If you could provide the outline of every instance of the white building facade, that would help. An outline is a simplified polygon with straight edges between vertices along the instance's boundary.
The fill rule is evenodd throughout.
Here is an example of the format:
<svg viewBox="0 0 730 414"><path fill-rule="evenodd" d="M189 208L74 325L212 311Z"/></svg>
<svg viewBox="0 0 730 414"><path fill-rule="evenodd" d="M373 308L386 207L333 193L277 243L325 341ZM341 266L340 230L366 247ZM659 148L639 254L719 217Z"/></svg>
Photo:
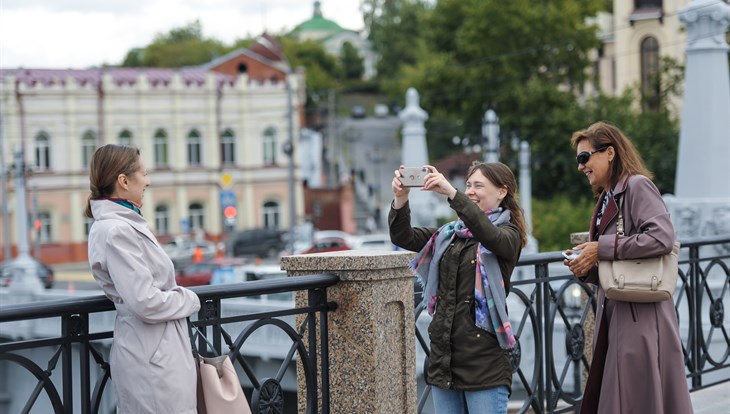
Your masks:
<svg viewBox="0 0 730 414"><path fill-rule="evenodd" d="M296 217L302 216L303 207L298 168L294 168L295 205L290 205L288 164L290 160L284 151L289 129L287 79L291 86L293 106L293 131L299 131L304 82L302 74L293 74L265 58L247 50L229 56L230 62L217 62L217 68L147 69L125 68L100 68L79 70L0 69L0 89L4 163L10 166L15 149L24 148L26 164L32 169L27 182L34 216L42 224L31 240L39 237L45 262L85 261L87 236L90 222L83 214L89 192L88 167L91 155L98 146L111 143L137 146L151 177L151 186L146 192L142 212L155 233L162 239L183 234L204 234L210 240L221 240L226 228L222 214L223 198L232 192L237 213L232 226L235 230L262 227L288 229L289 208L294 208ZM2 241L15 244L15 221L10 210L11 240ZM4 201L10 207L15 193L10 185ZM295 161L298 153L298 139L293 139ZM237 68L233 74L227 67Z"/></svg>

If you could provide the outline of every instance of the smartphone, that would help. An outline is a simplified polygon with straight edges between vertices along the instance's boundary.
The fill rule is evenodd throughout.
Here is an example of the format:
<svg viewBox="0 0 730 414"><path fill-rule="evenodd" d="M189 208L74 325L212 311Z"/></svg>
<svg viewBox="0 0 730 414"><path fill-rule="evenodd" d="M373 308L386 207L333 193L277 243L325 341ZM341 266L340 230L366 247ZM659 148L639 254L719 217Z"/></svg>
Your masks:
<svg viewBox="0 0 730 414"><path fill-rule="evenodd" d="M426 175L432 171L428 168L424 167L405 167L400 169L401 177L400 179L403 185L407 187L423 187L425 180Z"/></svg>
<svg viewBox="0 0 730 414"><path fill-rule="evenodd" d="M579 249L577 250L572 250L574 251L570 254L567 254L567 251L563 251L562 253L565 258L569 260L573 260L574 259L580 254L581 250Z"/></svg>

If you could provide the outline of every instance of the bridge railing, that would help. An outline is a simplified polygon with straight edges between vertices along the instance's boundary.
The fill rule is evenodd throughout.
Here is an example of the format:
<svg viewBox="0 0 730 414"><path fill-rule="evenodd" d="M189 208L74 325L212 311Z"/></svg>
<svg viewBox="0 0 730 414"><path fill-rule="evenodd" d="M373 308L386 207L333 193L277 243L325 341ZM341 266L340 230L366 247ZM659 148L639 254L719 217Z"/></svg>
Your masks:
<svg viewBox="0 0 730 414"><path fill-rule="evenodd" d="M518 407L514 407L517 412L553 413L574 411L580 406L584 382L592 356L592 337L596 304L595 287L575 279L562 264L563 258L559 252L548 252L522 256L512 277L512 288L508 300L510 319L517 338L517 346L509 353L513 371L513 404L520 402ZM730 301L730 236L686 239L681 241L678 284L674 296L690 392L730 381L730 326L724 312ZM428 336L425 332L430 319L422 313L422 307L416 306L416 330L419 360L417 364L425 366L425 357L428 353ZM424 412L431 388L425 386L419 396L418 413Z"/></svg>
<svg viewBox="0 0 730 414"><path fill-rule="evenodd" d="M196 319L192 317L198 348L205 354L228 354L239 371L242 380L252 385L253 390L249 398L253 413L267 412L259 407L283 406L282 378L293 359L301 368L306 386L306 412L329 412L329 393L327 381L319 382L317 378L329 376L327 314L337 305L327 301L327 288L339 282L336 276L323 274L275 280L262 280L239 284L197 287L191 288L199 297L202 305ZM17 365L35 378L35 385L27 396L14 392L12 398L4 400L6 412L100 413L102 402L110 400L108 348L113 332L107 329L95 331L94 326L110 327L110 323L96 323L104 314L115 310L113 304L103 295L89 297L27 303L0 307L0 365L5 364L4 371L8 371L7 364ZM281 366L272 378L257 378L255 371L242 355L242 349L252 337L266 329L278 330L289 339ZM227 315L222 312L225 299L253 297L282 292L301 292L306 298L304 306L285 306L272 311ZM59 335L38 334L39 329L26 329L28 323L49 318L61 327ZM283 319L298 316L302 322L297 326ZM30 331L34 333L25 339L12 334ZM8 378L8 387L13 388L12 379ZM51 350L40 354L39 349ZM51 356L40 360L39 355Z"/></svg>

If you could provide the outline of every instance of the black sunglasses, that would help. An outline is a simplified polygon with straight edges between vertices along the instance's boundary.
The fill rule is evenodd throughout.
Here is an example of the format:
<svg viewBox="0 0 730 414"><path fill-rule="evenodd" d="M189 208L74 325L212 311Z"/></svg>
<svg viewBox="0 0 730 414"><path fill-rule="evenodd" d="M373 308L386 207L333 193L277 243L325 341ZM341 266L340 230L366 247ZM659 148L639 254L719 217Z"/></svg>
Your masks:
<svg viewBox="0 0 730 414"><path fill-rule="evenodd" d="M591 155L592 155L598 152L602 152L606 150L609 146L603 146L591 152L585 151L580 153L576 156L576 160L579 165L583 164L585 165L588 161Z"/></svg>

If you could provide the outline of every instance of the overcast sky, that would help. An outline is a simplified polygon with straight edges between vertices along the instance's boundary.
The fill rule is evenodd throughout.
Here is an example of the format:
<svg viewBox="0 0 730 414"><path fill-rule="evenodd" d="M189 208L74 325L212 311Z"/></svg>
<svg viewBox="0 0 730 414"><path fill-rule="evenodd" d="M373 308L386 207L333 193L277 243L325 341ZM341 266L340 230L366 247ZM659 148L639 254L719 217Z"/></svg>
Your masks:
<svg viewBox="0 0 730 414"><path fill-rule="evenodd" d="M156 34L167 33L170 29L183 26L197 19L201 21L204 36L216 38L229 45L236 39L261 34L265 29L271 33L279 33L285 29L289 30L312 16L314 1L302 0L0 0L0 68L83 68L96 65L121 63L129 49L148 45ZM363 28L362 15L359 10L359 0L322 0L322 12L325 18L333 20L346 29L359 30Z"/></svg>

